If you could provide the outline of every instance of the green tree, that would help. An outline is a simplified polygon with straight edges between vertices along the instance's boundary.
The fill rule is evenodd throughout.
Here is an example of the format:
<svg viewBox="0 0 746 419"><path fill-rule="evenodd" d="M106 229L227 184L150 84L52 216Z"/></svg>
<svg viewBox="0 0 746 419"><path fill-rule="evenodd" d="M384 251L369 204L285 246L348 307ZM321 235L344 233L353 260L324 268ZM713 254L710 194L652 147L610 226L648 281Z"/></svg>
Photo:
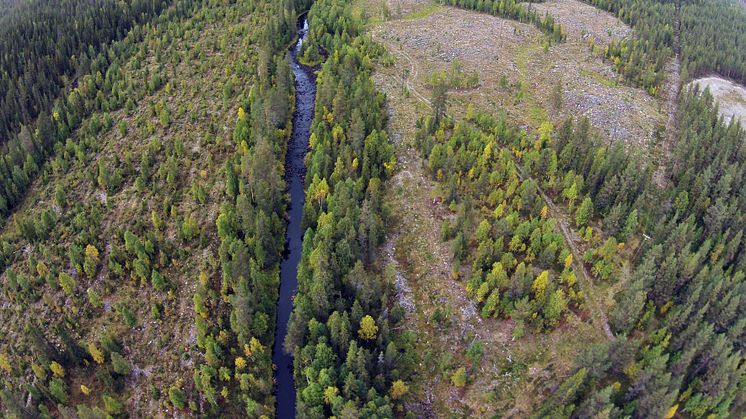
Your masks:
<svg viewBox="0 0 746 419"><path fill-rule="evenodd" d="M371 340L375 339L378 332L378 327L375 321L372 316L366 314L362 319L360 323L360 329L358 330L358 334L361 339L367 340Z"/></svg>
<svg viewBox="0 0 746 419"><path fill-rule="evenodd" d="M113 370L118 374L126 376L130 374L132 369L130 362L119 353L117 352L111 352L111 361Z"/></svg>
<svg viewBox="0 0 746 419"><path fill-rule="evenodd" d="M70 275L65 272L60 272L58 277L60 285L65 293L69 296L73 296L75 289L76 285L76 281Z"/></svg>
<svg viewBox="0 0 746 419"><path fill-rule="evenodd" d="M184 394L180 388L175 386L171 386L168 392L169 398L171 402L176 409L184 409L186 405L186 399Z"/></svg>
<svg viewBox="0 0 746 419"><path fill-rule="evenodd" d="M484 353L484 346L482 342L474 340L467 349L466 353L466 357L469 359L472 364L472 368L475 368L482 360Z"/></svg>
<svg viewBox="0 0 746 419"><path fill-rule="evenodd" d="M627 240L631 234L632 234L636 231L638 224L638 214L637 209L634 209L628 216L625 222L624 227L622 231L622 239Z"/></svg>
<svg viewBox="0 0 746 419"><path fill-rule="evenodd" d="M61 184L57 184L55 188L55 203L61 208L65 208L67 201L66 193L65 193L64 189Z"/></svg>
<svg viewBox="0 0 746 419"><path fill-rule="evenodd" d="M67 403L68 398L67 387L63 380L55 378L50 381L48 386L50 394L59 402L63 404Z"/></svg>
<svg viewBox="0 0 746 419"><path fill-rule="evenodd" d="M447 81L444 76L434 75L432 82L432 93L431 104L435 121L435 125L437 126L447 111L448 94L448 86Z"/></svg>
<svg viewBox="0 0 746 419"><path fill-rule="evenodd" d="M137 318L133 312L123 303L119 302L116 306L116 310L122 317L125 323L128 327L133 328L137 325Z"/></svg>
<svg viewBox="0 0 746 419"><path fill-rule="evenodd" d="M557 325L567 307L567 301L563 290L559 289L551 294L544 309L544 317L550 327L553 327Z"/></svg>
<svg viewBox="0 0 746 419"><path fill-rule="evenodd" d="M569 187L563 190L562 195L567 201L571 210L574 208L575 201L577 200L578 195L577 186L574 181Z"/></svg>
<svg viewBox="0 0 746 419"><path fill-rule="evenodd" d="M451 382L455 387L462 388L466 385L467 377L466 371L464 367L460 367L452 374L451 378Z"/></svg>
<svg viewBox="0 0 746 419"><path fill-rule="evenodd" d="M231 198L235 198L238 192L238 179L232 162L229 160L225 162L226 182L226 191L227 195Z"/></svg>
<svg viewBox="0 0 746 419"><path fill-rule="evenodd" d="M164 277L156 270L153 268L151 276L151 283L153 288L157 291L163 291L168 288L168 284Z"/></svg>
<svg viewBox="0 0 746 419"><path fill-rule="evenodd" d="M169 127L169 126L171 122L171 118L169 110L164 105L164 108L160 111L159 116L159 120L162 126L165 128Z"/></svg>
<svg viewBox="0 0 746 419"><path fill-rule="evenodd" d="M575 222L577 227L580 228L586 227L593 216L593 204L590 197L586 197L578 208L575 214Z"/></svg>
<svg viewBox="0 0 746 419"><path fill-rule="evenodd" d="M94 289L89 287L87 290L87 293L88 299L91 305L95 308L99 308L103 306L103 302L102 298L98 295Z"/></svg>
<svg viewBox="0 0 746 419"><path fill-rule="evenodd" d="M104 394L103 398L105 410L108 415L117 415L121 414L124 409L124 404L117 399L109 395Z"/></svg>
<svg viewBox="0 0 746 419"><path fill-rule="evenodd" d="M125 120L120 120L117 126L117 128L121 136L123 137L127 134L128 130L127 124Z"/></svg>

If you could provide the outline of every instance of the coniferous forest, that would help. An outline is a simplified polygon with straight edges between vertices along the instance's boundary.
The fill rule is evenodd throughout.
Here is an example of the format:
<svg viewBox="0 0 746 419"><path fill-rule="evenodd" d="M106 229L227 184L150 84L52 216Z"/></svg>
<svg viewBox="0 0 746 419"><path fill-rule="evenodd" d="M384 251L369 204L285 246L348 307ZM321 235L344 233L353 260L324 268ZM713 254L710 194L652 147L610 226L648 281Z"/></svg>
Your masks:
<svg viewBox="0 0 746 419"><path fill-rule="evenodd" d="M608 46L604 53L615 65L621 74L630 81L656 92L665 78L663 69L669 59L675 54L680 56L684 81L711 73L716 73L740 82L746 81L746 57L742 46L746 39L746 10L735 1L718 1L714 2L682 0L670 1L628 1L588 0L591 4L614 13L635 29L635 37Z"/></svg>
<svg viewBox="0 0 746 419"><path fill-rule="evenodd" d="M81 4L75 1L53 2L42 1L8 4L9 13L4 15L1 34L3 41L0 47L1 91L0 106L0 142L2 157L3 188L0 192L0 217L5 218L24 196L40 165L52 154L55 143L63 142L93 110L109 111L125 105L116 82L122 61L127 59L135 43L140 42L143 35L141 25L158 16L168 3L155 1L140 1L124 2L104 1ZM169 9L163 16L185 13L189 6L185 4Z"/></svg>
<svg viewBox="0 0 746 419"><path fill-rule="evenodd" d="M723 92L697 83L711 77L738 86L746 84L746 6L736 0L551 0L524 2L481 0L0 0L0 323L0 413L7 418L284 417L289 402L298 418L534 417L541 418L726 418L746 415L746 170L745 89ZM647 138L623 139L605 134L605 128L638 111L635 100L647 103L653 125ZM315 91L313 106L300 106L298 72L309 75ZM625 99L606 121L597 117L613 94ZM311 124L298 156L295 142L302 119ZM278 350L293 357L287 376L279 374ZM289 276L295 280L288 310L280 290ZM583 70L568 82L568 62ZM291 190L291 175L299 175L304 187ZM293 158L305 168L291 174ZM597 28L613 19L619 26Z"/></svg>

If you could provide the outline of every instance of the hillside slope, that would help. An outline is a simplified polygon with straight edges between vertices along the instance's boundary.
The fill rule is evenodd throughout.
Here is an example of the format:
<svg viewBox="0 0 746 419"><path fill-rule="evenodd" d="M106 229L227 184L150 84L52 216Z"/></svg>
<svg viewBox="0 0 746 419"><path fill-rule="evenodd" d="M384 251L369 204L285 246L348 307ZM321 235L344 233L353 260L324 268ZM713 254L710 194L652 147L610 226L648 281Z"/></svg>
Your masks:
<svg viewBox="0 0 746 419"><path fill-rule="evenodd" d="M5 262L2 277L4 299L0 319L4 325L0 345L4 382L3 403L7 409L28 399L27 410L58 415L74 411L77 405L99 406L110 414L128 413L142 418L162 415L188 407L197 412L211 408L195 387L193 372L204 360L204 331L195 326L196 289L221 284L220 243L215 221L226 198L226 162L236 151L234 128L248 104L263 32L257 29L267 25L262 3L208 1L192 9L187 18L166 19L142 29L142 38L133 57L116 69L116 82L124 107L108 112L94 112L65 143L55 145L56 152L0 234ZM223 324L229 306L211 305L212 290L203 303L212 310L206 326ZM238 399L238 383L225 383L221 400ZM244 411L243 402L230 402L224 412ZM275 39L283 46L292 33ZM233 345L221 331L222 346ZM72 94L88 95L83 86ZM78 407L78 415L88 411Z"/></svg>

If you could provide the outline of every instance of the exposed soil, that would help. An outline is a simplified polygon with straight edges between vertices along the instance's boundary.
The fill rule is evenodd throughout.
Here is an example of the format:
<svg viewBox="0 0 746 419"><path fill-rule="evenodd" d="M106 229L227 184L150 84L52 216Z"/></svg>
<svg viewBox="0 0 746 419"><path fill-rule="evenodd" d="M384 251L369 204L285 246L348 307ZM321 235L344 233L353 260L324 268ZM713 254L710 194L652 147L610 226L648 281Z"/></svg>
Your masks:
<svg viewBox="0 0 746 419"><path fill-rule="evenodd" d="M376 13L380 12L382 5L385 5L392 19L400 19L422 11L423 9L432 5L432 0L361 0L358 4L364 9L369 16L375 15Z"/></svg>
<svg viewBox="0 0 746 419"><path fill-rule="evenodd" d="M658 166L653 176L653 181L660 187L664 187L667 180L667 170L673 148L678 138L678 121L677 117L678 105L678 98L681 85L680 72L680 62L677 56L668 61L670 62L665 67L667 76L664 85L663 98L665 101L665 110L668 115L665 126L666 130L666 135L665 139L658 148L658 153L656 157L658 162Z"/></svg>
<svg viewBox="0 0 746 419"><path fill-rule="evenodd" d="M668 116L665 127L666 136L664 141L659 145L656 157L658 162L658 166L656 171L653 175L653 181L660 187L665 187L667 179L667 173L672 151L678 139L678 99L681 86L681 75L680 71L681 65L679 53L680 49L680 0L675 3L676 9L674 28L674 46L675 56L670 59L665 68L666 78L663 87L662 99L664 100L664 107L665 111Z"/></svg>

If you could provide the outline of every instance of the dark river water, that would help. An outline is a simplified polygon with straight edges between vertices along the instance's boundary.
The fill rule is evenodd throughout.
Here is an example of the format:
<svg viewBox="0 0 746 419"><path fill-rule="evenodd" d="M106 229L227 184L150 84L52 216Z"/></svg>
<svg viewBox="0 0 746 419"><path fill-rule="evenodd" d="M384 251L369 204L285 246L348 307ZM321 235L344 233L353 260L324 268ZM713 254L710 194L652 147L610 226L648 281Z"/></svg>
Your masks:
<svg viewBox="0 0 746 419"><path fill-rule="evenodd" d="M308 26L305 14L298 21L299 41L290 49L291 65L295 77L296 105L292 121L293 125L292 137L288 146L285 166L286 170L285 179L287 184L290 201L288 212L289 217L284 258L281 263L280 274L281 280L277 310L277 323L273 353L273 362L277 368L275 373L277 401L276 412L277 417L282 419L295 417L295 409L296 391L293 376L293 358L283 350L283 344L288 328L288 323L293 306L292 299L297 289L297 269L301 254L303 232L301 228L302 211L305 199L304 180L306 169L304 160L308 147L310 128L313 116L316 87L315 75L312 69L302 65L297 60L303 41L307 36Z"/></svg>

